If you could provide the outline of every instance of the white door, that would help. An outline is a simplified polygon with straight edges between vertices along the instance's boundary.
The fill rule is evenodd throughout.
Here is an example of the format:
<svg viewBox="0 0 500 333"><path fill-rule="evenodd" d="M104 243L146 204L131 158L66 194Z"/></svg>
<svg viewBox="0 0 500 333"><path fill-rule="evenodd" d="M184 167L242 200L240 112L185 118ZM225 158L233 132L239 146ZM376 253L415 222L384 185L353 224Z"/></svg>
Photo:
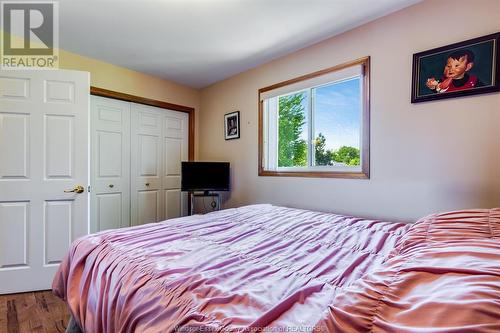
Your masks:
<svg viewBox="0 0 500 333"><path fill-rule="evenodd" d="M182 161L188 161L188 115L185 113L132 103L131 110L131 224L135 225L159 221L180 216L187 215L187 195L180 191L181 180L180 175Z"/></svg>
<svg viewBox="0 0 500 333"><path fill-rule="evenodd" d="M164 162L162 187L164 202L164 218L167 219L187 215L187 193L181 193L181 161L188 161L188 135L187 131L188 117L187 113L178 112L167 110L165 113L164 140L163 151Z"/></svg>
<svg viewBox="0 0 500 333"><path fill-rule="evenodd" d="M122 101L100 97L92 96L91 101L91 207L90 230L93 232L129 226L130 222L130 103Z"/></svg>
<svg viewBox="0 0 500 333"><path fill-rule="evenodd" d="M159 109L139 104L131 103L131 211L131 224L136 225L160 221L163 217L161 196L162 142L163 112Z"/></svg>
<svg viewBox="0 0 500 333"><path fill-rule="evenodd" d="M88 233L88 160L89 74L85 72L62 71L0 71L0 294L35 290L50 289L55 272L73 240ZM71 192L77 186L81 186L83 193Z"/></svg>

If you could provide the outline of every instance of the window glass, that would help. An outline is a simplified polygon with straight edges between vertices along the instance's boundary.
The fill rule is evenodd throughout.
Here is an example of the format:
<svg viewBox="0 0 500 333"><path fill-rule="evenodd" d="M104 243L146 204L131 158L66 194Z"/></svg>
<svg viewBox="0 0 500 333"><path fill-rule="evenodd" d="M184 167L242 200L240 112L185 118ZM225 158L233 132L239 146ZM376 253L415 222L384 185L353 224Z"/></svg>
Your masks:
<svg viewBox="0 0 500 333"><path fill-rule="evenodd" d="M278 97L278 167L306 167L308 164L308 100L308 91L304 91Z"/></svg>
<svg viewBox="0 0 500 333"><path fill-rule="evenodd" d="M361 102L360 79L361 78L357 77L312 89L313 98L314 140L314 165L319 166L360 166L360 142L361 120Z"/></svg>

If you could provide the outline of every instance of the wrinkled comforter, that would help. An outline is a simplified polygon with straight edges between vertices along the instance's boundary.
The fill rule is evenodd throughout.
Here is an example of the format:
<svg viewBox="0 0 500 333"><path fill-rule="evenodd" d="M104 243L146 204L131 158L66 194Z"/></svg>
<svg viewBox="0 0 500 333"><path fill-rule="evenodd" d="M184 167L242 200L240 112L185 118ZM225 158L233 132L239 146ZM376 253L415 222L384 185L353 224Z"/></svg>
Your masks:
<svg viewBox="0 0 500 333"><path fill-rule="evenodd" d="M53 282L53 292L67 302L74 319L85 332L383 332L500 332L500 209L454 212L429 216L413 224L393 223L266 205L254 205L130 228L103 232L78 239L72 245Z"/></svg>

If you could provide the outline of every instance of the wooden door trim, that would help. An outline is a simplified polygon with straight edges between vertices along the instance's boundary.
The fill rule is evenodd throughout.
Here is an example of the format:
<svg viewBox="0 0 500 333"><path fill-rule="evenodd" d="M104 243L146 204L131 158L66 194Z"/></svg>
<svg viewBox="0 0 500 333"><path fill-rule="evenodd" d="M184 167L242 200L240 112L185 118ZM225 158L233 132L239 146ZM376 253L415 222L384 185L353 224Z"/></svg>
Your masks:
<svg viewBox="0 0 500 333"><path fill-rule="evenodd" d="M93 86L91 86L90 91L91 95L99 96L131 102L176 111L188 113L188 157L189 161L194 161L195 119L195 108L171 103L123 93L110 90Z"/></svg>

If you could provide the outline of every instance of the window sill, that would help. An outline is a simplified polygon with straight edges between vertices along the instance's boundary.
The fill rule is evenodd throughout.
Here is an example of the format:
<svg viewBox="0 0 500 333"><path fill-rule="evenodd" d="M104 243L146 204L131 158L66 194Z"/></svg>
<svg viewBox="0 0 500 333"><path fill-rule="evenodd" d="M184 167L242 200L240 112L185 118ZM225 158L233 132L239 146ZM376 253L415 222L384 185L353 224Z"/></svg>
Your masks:
<svg viewBox="0 0 500 333"><path fill-rule="evenodd" d="M279 171L259 170L258 174L259 176L282 177L297 177L320 178L334 178L357 179L369 179L369 171L351 171L347 172L335 171Z"/></svg>

